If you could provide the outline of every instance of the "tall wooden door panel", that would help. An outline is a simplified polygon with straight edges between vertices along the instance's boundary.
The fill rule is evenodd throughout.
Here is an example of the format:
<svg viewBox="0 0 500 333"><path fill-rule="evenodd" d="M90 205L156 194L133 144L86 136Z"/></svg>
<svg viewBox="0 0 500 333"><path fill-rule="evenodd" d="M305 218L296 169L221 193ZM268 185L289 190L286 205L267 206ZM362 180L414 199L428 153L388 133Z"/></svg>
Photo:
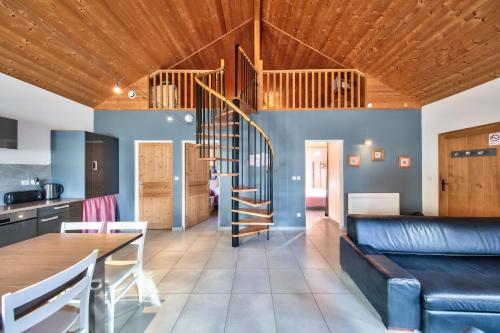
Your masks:
<svg viewBox="0 0 500 333"><path fill-rule="evenodd" d="M148 229L172 229L172 143L139 143L139 184L140 220L148 221Z"/></svg>
<svg viewBox="0 0 500 333"><path fill-rule="evenodd" d="M490 145L489 138L491 133L500 132L500 123L440 134L439 139L439 169L440 216L500 216L500 156L498 146Z"/></svg>
<svg viewBox="0 0 500 333"><path fill-rule="evenodd" d="M187 143L185 147L185 184L186 188L185 195L185 223L186 229L208 219L210 213L209 208L209 162L199 159L199 151L195 144Z"/></svg>

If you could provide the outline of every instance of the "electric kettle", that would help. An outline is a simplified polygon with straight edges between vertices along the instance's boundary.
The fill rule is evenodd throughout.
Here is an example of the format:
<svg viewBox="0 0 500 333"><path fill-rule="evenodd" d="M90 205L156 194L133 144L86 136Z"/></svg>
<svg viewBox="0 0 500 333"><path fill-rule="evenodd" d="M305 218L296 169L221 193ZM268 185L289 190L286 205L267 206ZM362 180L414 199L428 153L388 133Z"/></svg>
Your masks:
<svg viewBox="0 0 500 333"><path fill-rule="evenodd" d="M48 200L55 199L59 198L62 193L63 193L64 189L63 185L55 183L49 183L47 184L43 184L42 186L44 199Z"/></svg>

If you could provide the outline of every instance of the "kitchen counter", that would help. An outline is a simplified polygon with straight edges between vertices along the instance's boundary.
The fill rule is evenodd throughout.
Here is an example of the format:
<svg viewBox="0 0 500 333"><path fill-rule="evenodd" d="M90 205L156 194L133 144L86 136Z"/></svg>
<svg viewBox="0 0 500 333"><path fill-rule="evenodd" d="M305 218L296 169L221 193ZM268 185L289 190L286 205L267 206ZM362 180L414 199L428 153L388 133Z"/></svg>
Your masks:
<svg viewBox="0 0 500 333"><path fill-rule="evenodd" d="M83 201L85 199L77 198L67 198L69 199L64 199L44 200L28 202L8 205L0 205L0 216L5 214L9 214L28 210L35 209L43 208L57 205L66 204Z"/></svg>

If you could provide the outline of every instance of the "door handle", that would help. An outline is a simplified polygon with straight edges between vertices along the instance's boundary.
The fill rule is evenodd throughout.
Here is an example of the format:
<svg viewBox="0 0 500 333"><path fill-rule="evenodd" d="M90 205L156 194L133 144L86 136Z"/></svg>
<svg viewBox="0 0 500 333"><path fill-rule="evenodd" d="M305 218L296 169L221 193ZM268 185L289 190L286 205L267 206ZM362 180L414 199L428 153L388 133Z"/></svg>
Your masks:
<svg viewBox="0 0 500 333"><path fill-rule="evenodd" d="M93 171L97 171L98 167L98 162L96 161L92 161L92 169Z"/></svg>
<svg viewBox="0 0 500 333"><path fill-rule="evenodd" d="M41 219L40 222L47 222L53 220L55 220L59 218L59 216L54 216L49 218L43 219Z"/></svg>
<svg viewBox="0 0 500 333"><path fill-rule="evenodd" d="M446 185L448 185L448 184L443 177L440 184L441 184L441 190L443 193L446 189Z"/></svg>
<svg viewBox="0 0 500 333"><path fill-rule="evenodd" d="M55 210L64 209L62 208L67 208L70 206L68 205L61 205L63 206L59 206L52 208Z"/></svg>

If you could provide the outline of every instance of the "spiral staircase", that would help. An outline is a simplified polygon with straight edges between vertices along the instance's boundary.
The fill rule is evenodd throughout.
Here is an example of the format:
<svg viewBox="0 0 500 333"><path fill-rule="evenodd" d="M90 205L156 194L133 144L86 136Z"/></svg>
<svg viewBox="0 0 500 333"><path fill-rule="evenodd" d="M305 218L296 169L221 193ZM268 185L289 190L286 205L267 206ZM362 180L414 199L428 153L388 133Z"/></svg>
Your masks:
<svg viewBox="0 0 500 333"><path fill-rule="evenodd" d="M253 235L266 232L269 240L269 230L273 223L273 164L274 154L272 145L267 136L254 120L250 119L249 114L257 110L258 90L258 74L255 66L240 46L236 45L235 50L235 71L234 75L235 95L233 99L227 98L225 92L225 71L223 63L218 69L196 75L195 79L196 87L196 142L199 148L201 159L210 161L218 166L218 176L232 178L231 200L232 247L238 247L242 237Z"/></svg>

